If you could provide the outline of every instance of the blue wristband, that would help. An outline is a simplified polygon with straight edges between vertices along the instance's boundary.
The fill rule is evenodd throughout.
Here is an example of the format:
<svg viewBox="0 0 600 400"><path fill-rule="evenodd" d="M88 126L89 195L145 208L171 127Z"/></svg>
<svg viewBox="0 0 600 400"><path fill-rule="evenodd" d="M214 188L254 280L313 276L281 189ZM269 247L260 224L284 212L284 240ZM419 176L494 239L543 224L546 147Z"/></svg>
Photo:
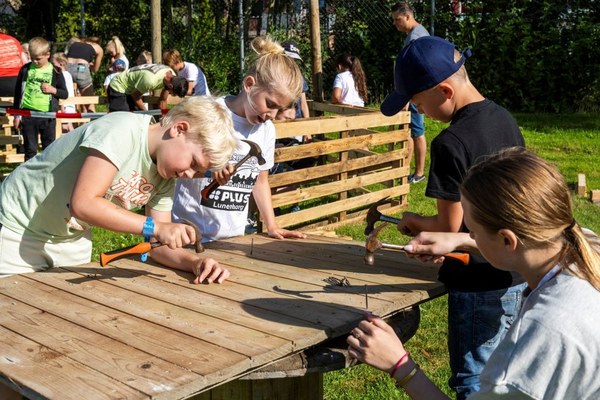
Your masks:
<svg viewBox="0 0 600 400"><path fill-rule="evenodd" d="M145 239L149 240L153 235L154 237L154 229L155 227L154 222L152 217L147 217L147 218L143 226L142 233Z"/></svg>
<svg viewBox="0 0 600 400"><path fill-rule="evenodd" d="M155 227L154 222L152 217L147 217L147 218L143 226L142 233L145 242L149 242L151 238L154 234L154 229ZM142 262L146 262L148 257L148 253L144 253L142 254L141 254L140 258Z"/></svg>

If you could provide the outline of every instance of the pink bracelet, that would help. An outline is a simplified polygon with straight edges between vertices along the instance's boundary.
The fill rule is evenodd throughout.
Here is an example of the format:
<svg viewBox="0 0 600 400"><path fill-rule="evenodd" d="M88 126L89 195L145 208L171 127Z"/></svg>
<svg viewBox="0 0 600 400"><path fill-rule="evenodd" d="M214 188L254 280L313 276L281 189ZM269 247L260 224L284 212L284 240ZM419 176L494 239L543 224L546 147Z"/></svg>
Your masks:
<svg viewBox="0 0 600 400"><path fill-rule="evenodd" d="M396 363L390 373L390 376L392 379L403 361L409 357L410 354L407 350Z"/></svg>

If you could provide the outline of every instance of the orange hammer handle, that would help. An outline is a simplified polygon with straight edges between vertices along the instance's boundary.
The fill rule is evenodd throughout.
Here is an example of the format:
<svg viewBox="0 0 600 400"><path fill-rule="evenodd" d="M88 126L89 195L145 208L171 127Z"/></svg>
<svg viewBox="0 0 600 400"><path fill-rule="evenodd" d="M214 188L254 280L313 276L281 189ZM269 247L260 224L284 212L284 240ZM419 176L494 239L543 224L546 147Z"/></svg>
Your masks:
<svg viewBox="0 0 600 400"><path fill-rule="evenodd" d="M108 252L100 254L100 265L103 266L113 261L133 255L137 255L149 252L151 249L163 245L159 242L143 242L137 244L126 247Z"/></svg>
<svg viewBox="0 0 600 400"><path fill-rule="evenodd" d="M461 261L464 265L468 265L470 260L470 254L468 253L447 253L449 254L445 254L444 257L454 258L455 259Z"/></svg>

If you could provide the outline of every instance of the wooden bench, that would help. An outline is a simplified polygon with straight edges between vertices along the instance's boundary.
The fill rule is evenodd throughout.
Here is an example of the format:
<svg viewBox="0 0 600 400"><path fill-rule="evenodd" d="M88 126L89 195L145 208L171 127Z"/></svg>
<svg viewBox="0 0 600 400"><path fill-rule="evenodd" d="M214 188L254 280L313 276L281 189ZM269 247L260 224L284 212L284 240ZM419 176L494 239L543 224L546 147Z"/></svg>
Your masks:
<svg viewBox="0 0 600 400"><path fill-rule="evenodd" d="M273 207L288 211L291 206L299 203L301 210L296 212L288 212L275 217L280 227L288 227L315 232L332 229L340 225L363 220L370 205L387 196L394 200L388 208L380 207L388 214L406 207L409 185L406 178L409 174L407 143L410 133L409 128L410 116L409 112L402 112L392 117L387 117L375 110L311 102L312 110L337 111L338 115L286 121L276 121L277 139L303 135L314 137L313 142L294 146L277 148L275 152L275 163L283 163L310 157L318 157L320 161L316 166L269 175L269 182L272 189Z"/></svg>

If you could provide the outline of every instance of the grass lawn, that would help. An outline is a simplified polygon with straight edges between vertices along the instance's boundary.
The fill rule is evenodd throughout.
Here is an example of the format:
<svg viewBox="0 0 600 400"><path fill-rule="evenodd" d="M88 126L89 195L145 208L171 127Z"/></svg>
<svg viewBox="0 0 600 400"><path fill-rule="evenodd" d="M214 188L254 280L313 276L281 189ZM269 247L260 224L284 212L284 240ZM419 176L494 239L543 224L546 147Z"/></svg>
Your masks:
<svg viewBox="0 0 600 400"><path fill-rule="evenodd" d="M588 114L554 115L536 114L517 114L516 117L524 134L527 146L541 156L557 165L573 188L577 188L577 173L586 173L588 189L600 189L600 116ZM418 332L407 344L407 348L426 373L443 390L451 396L446 384L449 374L446 340L446 296L424 304L421 308L421 324ZM404 399L408 397L396 390L391 381L386 375L363 365L341 371L336 371L325 374L325 400L359 399ZM98 253L138 242L141 238L136 235L118 234L94 228L94 242L93 259L98 260ZM592 204L588 199L574 196L575 216L580 224L600 233L600 207ZM411 185L408 210L427 215L435 214L435 201L424 196L426 182ZM337 230L337 234L350 236L357 240L364 241L364 224L357 224L343 227ZM406 243L409 239L393 229L388 228L381 233L380 238L387 242ZM427 119L426 124L428 141L434 138L445 125Z"/></svg>

